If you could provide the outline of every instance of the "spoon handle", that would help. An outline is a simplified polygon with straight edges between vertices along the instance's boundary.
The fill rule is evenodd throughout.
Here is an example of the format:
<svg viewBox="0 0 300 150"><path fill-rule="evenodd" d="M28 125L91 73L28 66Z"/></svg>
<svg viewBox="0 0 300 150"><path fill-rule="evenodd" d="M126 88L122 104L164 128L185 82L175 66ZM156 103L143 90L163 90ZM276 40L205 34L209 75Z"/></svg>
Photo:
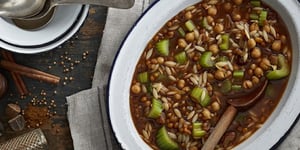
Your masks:
<svg viewBox="0 0 300 150"><path fill-rule="evenodd" d="M204 144L201 150L213 150L218 143L221 138L231 123L235 116L237 112L237 110L234 106L230 105L226 110L222 116L221 117L213 131L208 138Z"/></svg>
<svg viewBox="0 0 300 150"><path fill-rule="evenodd" d="M85 4L98 5L111 7L122 8L129 8L133 6L135 0L52 0L53 4L59 5L66 4Z"/></svg>

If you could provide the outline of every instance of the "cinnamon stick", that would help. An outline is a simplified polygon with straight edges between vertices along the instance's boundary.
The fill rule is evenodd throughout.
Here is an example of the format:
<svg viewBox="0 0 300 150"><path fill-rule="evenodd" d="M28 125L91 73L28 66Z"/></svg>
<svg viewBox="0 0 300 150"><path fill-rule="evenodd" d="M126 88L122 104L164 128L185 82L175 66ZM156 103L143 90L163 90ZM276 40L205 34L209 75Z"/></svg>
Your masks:
<svg viewBox="0 0 300 150"><path fill-rule="evenodd" d="M21 96L26 95L29 93L23 80L21 76L18 74L14 72L10 72L11 74L17 89L18 89L19 92ZM12 53L4 50L2 50L1 53L4 59L9 60L7 61L15 62L14 58L13 57Z"/></svg>
<svg viewBox="0 0 300 150"><path fill-rule="evenodd" d="M43 81L54 84L58 84L61 78L54 75L49 74L45 72L41 71L28 67L21 65L5 60L0 60L0 67L1 67L12 72L19 73L17 74L23 75L27 77Z"/></svg>

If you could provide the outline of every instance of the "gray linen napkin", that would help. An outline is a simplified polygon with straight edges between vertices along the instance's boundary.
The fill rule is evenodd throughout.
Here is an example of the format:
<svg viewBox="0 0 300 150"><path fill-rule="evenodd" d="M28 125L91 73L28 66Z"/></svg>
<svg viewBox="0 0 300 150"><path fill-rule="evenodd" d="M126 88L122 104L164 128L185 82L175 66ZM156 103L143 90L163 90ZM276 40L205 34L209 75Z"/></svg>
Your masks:
<svg viewBox="0 0 300 150"><path fill-rule="evenodd" d="M109 8L104 33L98 55L98 59L96 64L92 87L91 89L83 91L67 97L68 109L68 117L75 150L92 150L105 149L114 150L121 149L114 138L110 127L109 120L107 115L106 98L105 94L111 66L118 49L127 32L140 15L147 7L152 0L136 0L135 4L131 9L127 10ZM299 121L286 137L286 139L276 148L282 150L300 150L300 125Z"/></svg>
<svg viewBox="0 0 300 150"><path fill-rule="evenodd" d="M83 91L67 97L68 109L68 118L72 137L75 150L92 150L107 149L112 150L121 149L114 138L109 122L107 114L106 93L106 87L108 83L109 75L113 60L118 50L123 39L133 24L150 3L150 0L135 0L135 5L130 9L121 9L109 8L105 27L100 48L99 49L98 57L95 69L93 81L91 89Z"/></svg>

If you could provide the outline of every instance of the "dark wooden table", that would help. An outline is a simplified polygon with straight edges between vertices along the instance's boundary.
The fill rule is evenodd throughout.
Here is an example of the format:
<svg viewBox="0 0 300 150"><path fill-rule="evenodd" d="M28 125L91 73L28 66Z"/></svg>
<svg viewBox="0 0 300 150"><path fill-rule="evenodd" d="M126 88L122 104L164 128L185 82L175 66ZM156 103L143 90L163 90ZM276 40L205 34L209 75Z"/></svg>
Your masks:
<svg viewBox="0 0 300 150"><path fill-rule="evenodd" d="M27 87L30 92L30 94L24 98L20 97L11 77L10 73L2 69L0 70L8 80L9 85L9 89L5 97L0 100L0 118L3 122L4 109L8 103L18 103L24 110L33 98L38 99L44 99L49 102L54 99L56 107L51 109L52 112L57 114L51 118L51 123L48 125L44 125L40 126L46 135L49 144L50 150L54 150L73 149L73 146L68 125L67 114L66 96L71 95L82 90L90 88L93 76L97 56L105 23L107 12L107 7L93 6L89 9L89 14L85 22L78 32L69 40L60 46L48 52L28 55L20 54L14 54L14 57L17 63L50 73L58 76L62 79L60 85L53 85L24 77L23 78ZM3 136L0 137L0 143L20 133L16 133L8 129L6 129Z"/></svg>

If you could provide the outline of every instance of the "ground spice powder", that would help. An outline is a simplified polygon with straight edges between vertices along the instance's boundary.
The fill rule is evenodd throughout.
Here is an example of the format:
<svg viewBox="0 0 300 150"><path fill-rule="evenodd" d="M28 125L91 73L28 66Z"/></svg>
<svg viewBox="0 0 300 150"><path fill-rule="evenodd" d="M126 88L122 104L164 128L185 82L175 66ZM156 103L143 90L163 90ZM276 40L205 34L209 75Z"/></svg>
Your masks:
<svg viewBox="0 0 300 150"><path fill-rule="evenodd" d="M41 106L37 107L30 104L24 111L24 117L26 121L27 126L31 128L33 128L40 127L41 125L49 123L50 118L49 113L49 111L47 107L45 106Z"/></svg>

